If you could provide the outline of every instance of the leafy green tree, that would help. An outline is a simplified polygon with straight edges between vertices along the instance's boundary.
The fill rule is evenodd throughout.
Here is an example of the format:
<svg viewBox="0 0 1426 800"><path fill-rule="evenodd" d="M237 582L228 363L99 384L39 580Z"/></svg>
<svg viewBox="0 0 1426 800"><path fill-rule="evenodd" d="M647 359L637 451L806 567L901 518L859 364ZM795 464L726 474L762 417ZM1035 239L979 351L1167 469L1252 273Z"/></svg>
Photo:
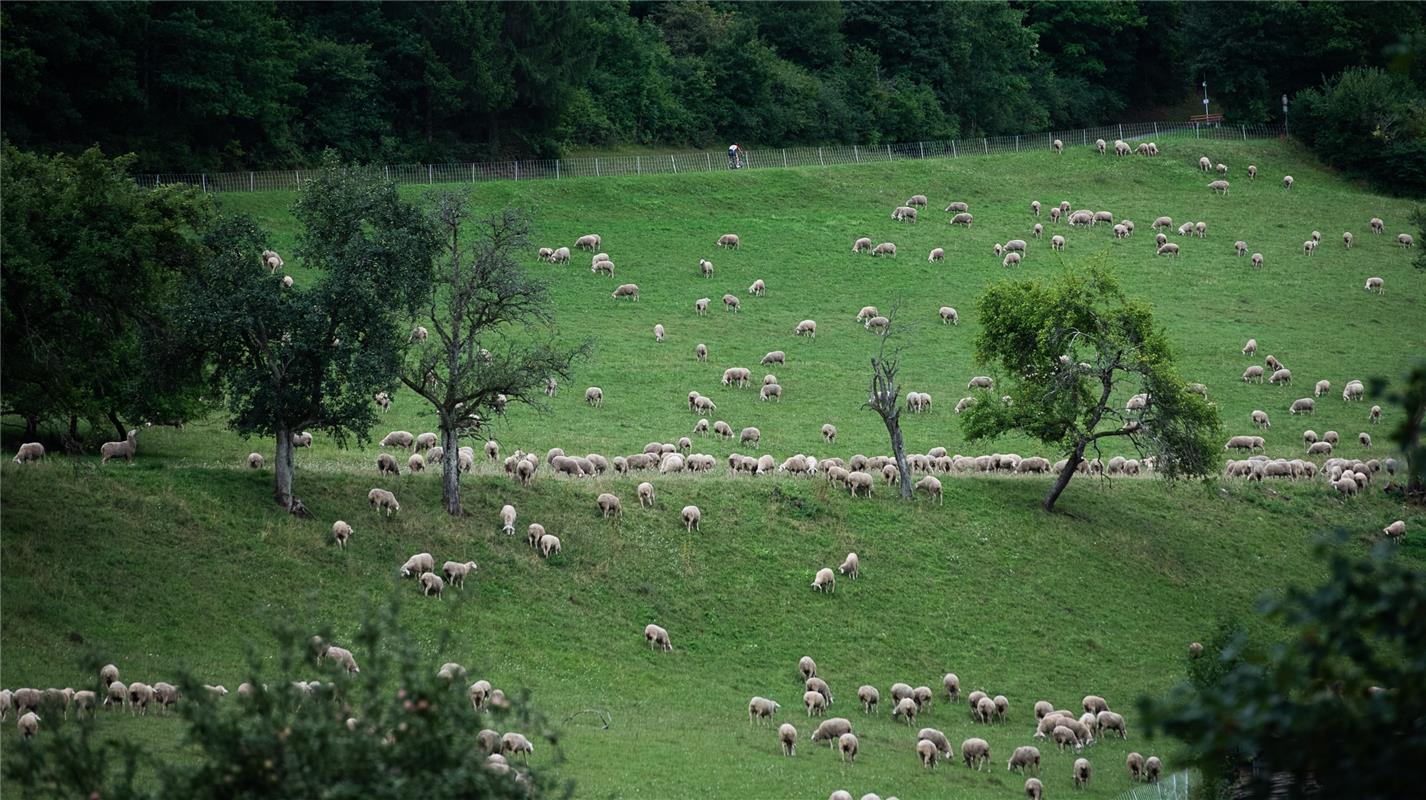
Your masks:
<svg viewBox="0 0 1426 800"><path fill-rule="evenodd" d="M1367 177L1384 191L1415 197L1426 195L1426 91L1401 75L1394 75L1375 68L1350 68L1326 81L1321 87L1300 91L1295 98L1293 133L1317 152L1328 165Z"/></svg>
<svg viewBox="0 0 1426 800"><path fill-rule="evenodd" d="M1398 446L1406 462L1405 474L1399 489L1406 499L1417 504L1426 503L1426 444L1422 443L1423 426L1426 422L1426 360L1417 360L1399 385L1388 386L1386 381L1376 377L1369 382L1371 394L1401 408L1404 413L1398 426L1390 432L1390 440ZM1388 484L1388 491L1398 489L1393 478Z"/></svg>
<svg viewBox="0 0 1426 800"><path fill-rule="evenodd" d="M153 800L178 797L202 800L284 797L320 797L347 800L404 800L416 794L432 800L489 800L503 798L568 797L573 789L511 754L506 769L490 765L475 736L484 728L523 732L535 745L534 763L558 764L562 759L552 727L528 702L528 693L502 707L473 708L465 681L445 681L400 624L394 606L372 610L347 644L358 661L361 672L351 675L330 659L318 660L308 634L287 626L276 629L277 648L271 658L250 654L246 681L252 693L219 696L205 689L202 678L178 667L181 700L173 707L185 746L185 758L173 762L104 733L111 721L91 715L70 720L57 713L44 715L42 735L7 747L4 766L8 785L23 797L101 797L107 800ZM306 692L295 684L316 677L318 685Z"/></svg>
<svg viewBox="0 0 1426 800"><path fill-rule="evenodd" d="M1063 451L1067 459L1042 506L1051 511L1091 447L1097 455L1101 441L1124 441L1144 455L1154 457L1154 470L1169 479L1210 474L1216 469L1221 428L1216 411L1200 396L1190 393L1177 372L1166 335L1155 326L1147 304L1127 298L1111 275L1096 266L1082 273L1067 273L1053 283L1035 279L1003 282L991 287L976 304L982 326L975 343L978 361L999 367L1008 403L986 395L961 416L968 438L978 441L1016 430ZM1126 393L1142 395L1142 408L1127 410Z"/></svg>
<svg viewBox="0 0 1426 800"><path fill-rule="evenodd" d="M1285 640L1261 647L1239 634L1220 647L1211 647L1191 666L1191 680L1162 698L1145 699L1142 709L1150 732L1164 733L1187 744L1190 762L1199 768L1217 796L1240 798L1300 797L1402 798L1419 795L1420 780L1410 767L1426 758L1426 647L1426 571L1399 558L1385 543L1366 558L1351 555L1340 542L1318 546L1330 574L1322 586L1290 590L1281 598L1261 604L1266 619L1287 629Z"/></svg>
<svg viewBox="0 0 1426 800"><path fill-rule="evenodd" d="M422 300L421 325L428 326L426 339L413 343L400 380L435 409L442 442L443 505L449 514L461 515L458 448L462 438L479 436L489 422L512 401L539 407L550 379L569 376L572 360L588 351L587 344L569 350L555 344L550 303L546 285L529 277L516 262L516 254L527 251L528 221L511 208L473 222L465 196L445 191L432 196L433 226L441 236L441 257L428 295Z"/></svg>
<svg viewBox="0 0 1426 800"><path fill-rule="evenodd" d="M404 325L429 295L430 265L437 244L424 214L414 205L399 198L393 185L328 156L319 177L304 187L293 211L301 227L296 256L314 276L288 288L260 262L268 237L247 217L224 218L206 236L209 257L188 274L182 316L198 347L207 352L213 365L212 380L227 403L228 425L242 435L275 436L275 501L296 514L307 513L293 494L293 436L310 428L326 432L342 447L350 436L364 442L375 419L373 394L393 387L408 337Z"/></svg>
<svg viewBox="0 0 1426 800"><path fill-rule="evenodd" d="M912 498L912 490L903 437L899 424L901 386L898 379L901 350L898 346L888 353L887 349L897 317L897 308L893 307L888 316L888 324L882 328L878 335L878 353L870 358L871 374L866 407L878 414L886 427L899 475L899 494L904 501Z"/></svg>
<svg viewBox="0 0 1426 800"><path fill-rule="evenodd" d="M78 420L86 420L97 429L112 428L121 440L131 425L143 422L173 423L190 419L201 411L202 358L182 352L183 332L176 327L172 309L180 289L181 273L203 259L198 233L214 215L208 199L187 187L139 188L129 175L134 157L106 158L96 147L74 157L60 155L44 157L22 151L6 143L0 161L0 258L5 266L0 272L0 335L5 342L4 368L0 373L4 410L26 420L26 439L35 439L40 420L67 420L66 446L78 448Z"/></svg>

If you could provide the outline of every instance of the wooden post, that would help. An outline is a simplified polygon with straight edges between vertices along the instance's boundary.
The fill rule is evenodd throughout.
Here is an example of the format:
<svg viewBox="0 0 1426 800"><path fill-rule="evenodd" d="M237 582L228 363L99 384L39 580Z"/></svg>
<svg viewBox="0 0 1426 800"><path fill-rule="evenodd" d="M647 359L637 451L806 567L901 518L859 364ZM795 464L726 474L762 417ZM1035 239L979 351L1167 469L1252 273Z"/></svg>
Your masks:
<svg viewBox="0 0 1426 800"><path fill-rule="evenodd" d="M514 162L514 176L516 181L520 180L519 179L520 171L520 164L518 160Z"/></svg>
<svg viewBox="0 0 1426 800"><path fill-rule="evenodd" d="M952 146L953 158L957 158L958 156L955 140L951 141Z"/></svg>
<svg viewBox="0 0 1426 800"><path fill-rule="evenodd" d="M988 155L988 137L983 137L983 143L984 153Z"/></svg>
<svg viewBox="0 0 1426 800"><path fill-rule="evenodd" d="M433 165L428 163L428 185L433 184Z"/></svg>
<svg viewBox="0 0 1426 800"><path fill-rule="evenodd" d="M641 174L641 156L636 156L636 174Z"/></svg>
<svg viewBox="0 0 1426 800"><path fill-rule="evenodd" d="M250 171L250 191L255 191L255 174Z"/></svg>
<svg viewBox="0 0 1426 800"><path fill-rule="evenodd" d="M561 176L561 164L559 158L556 161L556 177L558 181Z"/></svg>
<svg viewBox="0 0 1426 800"><path fill-rule="evenodd" d="M859 152L857 147L854 143L854 158L859 165Z"/></svg>
<svg viewBox="0 0 1426 800"><path fill-rule="evenodd" d="M923 161L925 159L924 146L924 142L918 142L918 145L920 153L920 157Z"/></svg>
<svg viewBox="0 0 1426 800"><path fill-rule="evenodd" d="M677 170L675 157L671 153L670 158L671 164L674 174L677 174Z"/></svg>
<svg viewBox="0 0 1426 800"><path fill-rule="evenodd" d="M783 148L782 153L784 164L784 168L788 168L788 164L787 153L786 148Z"/></svg>
<svg viewBox="0 0 1426 800"><path fill-rule="evenodd" d="M819 166L825 166L823 155L823 148L819 146L818 149L819 162Z"/></svg>
<svg viewBox="0 0 1426 800"><path fill-rule="evenodd" d="M594 160L596 171L596 177L600 176L599 161L597 157Z"/></svg>

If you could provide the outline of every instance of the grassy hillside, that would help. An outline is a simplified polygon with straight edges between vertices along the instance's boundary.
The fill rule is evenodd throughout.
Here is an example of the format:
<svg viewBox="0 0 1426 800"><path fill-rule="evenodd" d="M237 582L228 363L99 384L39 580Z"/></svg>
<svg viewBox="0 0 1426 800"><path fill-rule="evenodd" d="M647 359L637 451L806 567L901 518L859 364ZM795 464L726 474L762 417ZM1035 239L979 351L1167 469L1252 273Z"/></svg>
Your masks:
<svg viewBox="0 0 1426 800"><path fill-rule="evenodd" d="M945 506L852 500L818 482L783 481L753 486L718 480L661 480L658 508L629 511L620 525L599 520L592 498L602 489L633 497L632 481L546 482L525 490L493 476L471 481L472 518L455 522L439 512L437 484L414 476L400 479L403 514L383 522L365 508L366 475L305 471L306 497L323 522L297 523L267 504L264 477L231 469L142 465L106 470L55 463L23 470L5 466L3 685L88 685L77 664L91 651L120 664L129 678L169 679L177 662L232 687L244 679L245 648L270 649L272 620L297 620L350 637L367 604L401 592L404 620L435 664L456 659L506 689L528 685L538 706L558 722L585 708L607 709L614 717L610 730L564 724L565 774L578 781L580 796L824 797L837 786L909 797L1002 797L1019 784L998 769L986 775L951 768L926 776L911 751L914 735L882 713L866 720L854 706L857 685L936 684L943 671L1012 700L1011 723L989 730L971 723L964 707L937 702L921 719L956 740L983 734L1001 764L1015 745L1030 743L1030 706L1040 698L1071 707L1086 692L1102 693L1134 723L1133 699L1179 680L1187 642L1208 637L1220 620L1242 616L1258 593L1319 576L1306 554L1317 530L1343 524L1364 539L1400 512L1376 497L1342 506L1310 487L1234 490L1139 481L1088 485L1068 496L1064 514L1045 516L1034 509L1042 480L976 479L949 481ZM756 693L784 703L780 717L810 736L795 668L800 655L813 655L836 696L833 712L852 718L862 739L863 756L853 767L807 745L793 761L778 756L773 730L747 726L744 704ZM406 556L420 551L481 564L478 578L443 601L424 600L394 573ZM497 510L506 501L563 538L566 552L546 562L498 531ZM1148 742L1134 729L1129 743L1107 742L1089 753L1101 769L1093 796L1111 796L1127 784L1120 767L1128 749L1172 755L1172 744ZM807 588L814 569L836 564L849 549L862 554L864 575L825 596ZM173 722L146 718L103 723L163 751L177 748ZM677 651L655 655L642 644L641 627L652 620L669 628ZM1069 758L1044 750L1050 790L1069 789ZM346 552L328 543L327 520L349 519L357 532ZM690 501L705 509L702 534L684 534L677 510ZM459 645L439 652L435 644L448 627ZM1413 536L1403 556L1421 559L1426 547Z"/></svg>
<svg viewBox="0 0 1426 800"><path fill-rule="evenodd" d="M377 480L374 446L341 451L322 438L298 455L297 490L318 520L297 523L270 504L271 474L243 468L248 451L272 452L271 442L243 441L214 419L182 429L146 428L132 468L64 458L1 472L0 686L89 684L77 663L90 652L118 662L128 677L163 680L180 662L231 686L242 680L245 650L268 651L275 618L351 634L368 606L399 592L405 621L426 646L433 666L456 659L507 690L526 685L556 723L589 707L613 714L610 730L566 723L563 767L583 797L823 797L836 788L913 797L1015 797L1021 782L1002 771L1011 748L1028 742L1035 699L1070 707L1090 691L1129 712L1132 740L1094 748L1096 798L1124 790L1123 756L1131 748L1173 757L1173 745L1138 736L1132 700L1180 679L1186 642L1206 639L1222 619L1244 619L1258 593L1320 576L1308 553L1318 532L1344 526L1362 546L1396 517L1418 532L1426 520L1374 493L1343 503L1317 483L1299 485L1075 481L1053 517L1037 512L1044 479L948 478L944 506L849 499L818 481L657 477L658 509L638 511L632 481L610 478L578 483L547 479L522 489L487 469L466 481L469 520L443 516L434 474ZM1023 438L968 445L950 412L972 375L977 296L1008 273L991 251L993 242L1030 237L1029 200L1109 210L1138 224L1134 238L1116 242L1108 229L1045 228L1070 239L1062 257L1035 240L1017 275L1049 275L1101 256L1133 295L1149 300L1178 351L1185 379L1207 383L1230 433L1248 433L1253 408L1270 412L1269 454L1299 456L1304 427L1342 432L1341 455L1365 455L1354 434L1371 429L1384 456L1386 426L1367 425L1367 403L1342 403L1339 389L1349 378L1394 377L1426 346L1426 278L1393 243L1410 206L1362 192L1279 143L1165 141L1160 159L1118 159L1075 151L828 169L477 185L469 189L482 206L516 203L535 214L536 245L570 245L578 235L598 231L617 266L614 280L589 273L585 253L566 267L529 263L550 280L563 335L594 338L597 350L544 413L516 407L493 430L505 449L624 453L689 433L688 390L711 395L729 424L762 428L764 453L845 456L886 450L880 419L862 409L872 337L852 320L860 306L902 304L905 388L934 395L935 413L904 418L909 450L1041 452ZM985 735L998 770L923 772L912 751L914 732L854 708L857 685L936 684L945 670L1012 702L1011 723L988 731L970 723L965 708L937 702L921 721L959 740ZM811 747L795 666L811 654L863 741L855 767ZM424 601L395 568L419 551L481 563L479 578L443 602ZM786 350L781 404L717 385L725 366L754 367L772 349ZM495 512L507 501L563 539L566 553L545 563L500 531ZM285 256L294 248L293 195L224 195L223 206L259 215ZM745 702L756 693L776 699L804 736L798 759L779 757L773 730L748 727ZM1297 387L1243 385L1241 343L1250 336L1293 369ZM1209 223L1208 239L1184 241L1180 259L1155 258L1149 222L1162 214ZM168 754L179 749L172 721L108 719L104 725ZM865 575L825 597L807 588L816 568L836 565L849 549L861 553ZM431 430L434 421L409 393L399 392L380 429ZM1195 165L1200 152L1233 167L1229 197L1212 196ZM1312 419L1290 418L1287 405L1324 377L1335 387ZM364 494L374 484L396 491L404 511L388 522L371 515ZM1069 759L1043 747L1049 792L1069 792ZM850 254L851 240L863 235L899 245L895 261ZM890 209L921 192L932 202L917 226L890 221ZM598 519L593 498L602 490L623 496L628 513L620 525ZM651 654L639 633L652 620L670 629L676 652ZM950 230L939 210L954 199L971 203L975 227ZM357 529L348 551L329 545L328 526L341 517ZM705 510L702 533L686 535L676 517L687 502ZM1232 254L1236 238L1267 257L1260 272ZM608 292L624 281L641 285L640 303L613 302ZM962 324L943 327L935 313L942 304L959 308ZM1325 238L1316 256L1302 256L1301 243L1316 228ZM694 448L722 458L737 447L703 439ZM791 336L794 324L817 319L816 341ZM581 403L587 385L605 389L602 410ZM716 308L725 291L744 298L738 315ZM1411 533L1401 557L1426 559L1426 547ZM817 432L825 421L840 428L836 446L825 446ZM726 231L743 236L739 252L712 245ZM442 630L455 631L458 649L436 652ZM1386 278L1385 296L1361 290L1371 275ZM1389 236L1370 236L1370 217L1385 218ZM745 295L754 278L767 281L766 298ZM697 297L714 298L706 318L693 314ZM714 279L698 276L699 257L714 261ZM707 365L692 357L699 341L713 352ZM1339 244L1344 228L1358 235L1353 251ZM947 262L927 264L926 252L940 246ZM654 343L653 324L665 325L669 341ZM1289 193L1276 180L1286 172L1298 180ZM312 277L289 256L297 281ZM1248 162L1265 177L1248 183Z"/></svg>

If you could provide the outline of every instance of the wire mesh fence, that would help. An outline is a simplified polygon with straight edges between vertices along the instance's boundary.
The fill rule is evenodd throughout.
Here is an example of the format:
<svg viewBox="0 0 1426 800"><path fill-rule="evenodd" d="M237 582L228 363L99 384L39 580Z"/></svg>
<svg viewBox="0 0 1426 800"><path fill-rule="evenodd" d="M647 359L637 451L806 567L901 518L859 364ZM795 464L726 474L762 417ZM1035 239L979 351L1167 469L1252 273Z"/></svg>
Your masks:
<svg viewBox="0 0 1426 800"><path fill-rule="evenodd" d="M1191 783L1195 782L1196 774L1191 772L1180 772L1164 777L1160 781L1135 787L1119 795L1115 800L1189 800L1191 791Z"/></svg>
<svg viewBox="0 0 1426 800"><path fill-rule="evenodd" d="M882 163L905 160L970 157L1013 152L1048 151L1058 139L1066 149L1095 146L1102 139L1112 154L1114 141L1139 142L1158 138L1226 140L1277 138L1285 135L1281 126L1150 122L1020 135L892 144L781 148L744 151L740 168L755 169L782 169ZM399 184L427 184L474 183L491 181L550 180L709 172L731 169L730 161L723 152L701 151L684 153L438 164L401 164L368 167ZM135 177L143 185L191 184L207 192L285 191L299 189L318 174L318 169L299 169L237 172L140 174Z"/></svg>

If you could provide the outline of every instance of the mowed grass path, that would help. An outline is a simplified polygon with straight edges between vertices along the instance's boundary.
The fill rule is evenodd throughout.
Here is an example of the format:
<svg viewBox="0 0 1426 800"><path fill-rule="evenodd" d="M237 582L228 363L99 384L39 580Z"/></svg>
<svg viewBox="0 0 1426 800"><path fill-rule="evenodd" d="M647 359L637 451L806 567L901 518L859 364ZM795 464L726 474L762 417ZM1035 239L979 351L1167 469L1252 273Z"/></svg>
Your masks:
<svg viewBox="0 0 1426 800"><path fill-rule="evenodd" d="M135 466L98 469L89 458L3 471L3 686L86 684L75 664L92 649L120 663L127 679L163 680L180 661L231 687L243 679L244 649L269 650L271 619L299 620L349 637L368 605L399 591L407 599L403 617L437 664L456 659L508 691L525 685L556 722L588 707L610 711L610 730L566 723L563 767L585 797L824 797L834 788L902 797L1016 797L1022 780L1003 771L1011 748L1028 742L1035 699L1071 708L1089 691L1128 714L1132 740L1094 748L1096 798L1127 788L1122 759L1131 748L1172 757L1172 744L1143 741L1132 700L1180 679L1186 642L1206 639L1221 619L1244 618L1258 593L1320 577L1307 553L1318 532L1342 526L1362 545L1398 516L1419 531L1424 519L1375 494L1343 503L1318 484L1249 486L1076 480L1053 517L1036 510L1046 480L947 479L945 506L850 499L819 481L655 477L660 507L638 511L632 480L540 481L526 490L486 471L466 481L469 520L444 517L434 474L377 480L374 445L342 452L323 439L298 455L297 489L319 521L294 523L269 503L271 475L241 466L252 449L271 456L271 442L241 440L213 420L180 430L146 429ZM550 278L562 335L595 339L597 350L543 413L517 407L492 431L505 448L622 454L690 433L689 389L713 396L728 423L763 430L762 452L849 456L886 450L880 419L861 408L873 338L852 320L861 305L900 306L905 388L934 394L934 414L903 417L910 450L1043 452L1023 438L967 445L950 411L973 374L974 303L986 285L1009 275L1052 275L1102 254L1131 294L1149 300L1178 350L1185 380L1206 382L1230 433L1249 433L1251 409L1270 412L1269 454L1300 456L1302 428L1341 431L1344 455L1364 455L1355 432L1370 429L1383 453L1386 426L1367 425L1368 403L1341 403L1340 388L1349 378L1396 377L1426 343L1425 279L1394 244L1410 205L1362 193L1278 142L1173 143L1159 159L1117 159L1080 151L813 170L470 186L479 207L516 203L536 215L529 268ZM945 670L1012 702L1010 725L972 726L965 709L938 702L917 724L942 728L954 742L979 734L992 742L993 771L924 770L916 763L911 732L882 713L865 721L854 704L857 685L936 684ZM813 655L863 742L856 766L812 747L795 668L799 656ZM1013 274L990 252L993 242L1030 237L1030 199L1112 211L1137 222L1135 237L1117 243L1106 226L1079 231L1052 225ZM425 603L394 571L410 553L481 563L470 589ZM299 282L290 195L224 195L223 206L260 216ZM717 385L725 366L750 367L773 349L787 351L781 404ZM498 532L496 510L507 501L563 539L566 553L546 563ZM804 737L796 760L779 757L773 729L749 727L744 707L754 693L777 699ZM535 262L532 247L567 245L595 231L618 266L613 281L588 272L588 253L562 268ZM1242 385L1240 346L1250 335L1294 370L1295 388ZM1185 241L1180 259L1154 258L1150 221L1162 214L1209 223L1208 239ZM849 549L862 554L865 576L824 597L807 588L816 568L836 565ZM153 719L104 723L164 753L177 753L176 725ZM431 417L404 391L378 429L431 430ZM1215 198L1195 163L1200 152L1232 166L1232 194ZM1334 383L1313 419L1290 418L1286 406L1323 377ZM369 513L364 494L374 484L395 490L404 510L388 523ZM1050 793L1070 792L1069 758L1042 747ZM917 226L890 221L890 210L918 192L932 201ZM625 498L622 525L598 520L593 497L606 489ZM651 620L670 629L676 653L651 654L639 632ZM851 255L853 238L896 242L896 260ZM972 204L972 229L948 229L941 208L954 199ZM357 527L345 553L328 544L328 525L340 517ZM687 536L676 517L686 502L704 508L703 532ZM1261 272L1232 254L1238 238L1268 258ZM614 302L608 292L624 281L641 285L640 303ZM820 323L816 341L793 337L792 326L808 317ZM694 448L721 458L738 447L706 439ZM587 385L605 389L604 409L583 407ZM817 431L825 421L840 428L838 444L826 447ZM1325 242L1310 259L1299 248L1314 228ZM1409 534L1401 557L1422 559L1421 537ZM740 315L717 307L724 292L743 298ZM961 326L940 325L940 305L959 309ZM729 231L744 239L738 252L713 247ZM1387 279L1384 297L1361 290L1371 275ZM1056 231L1070 239L1062 258L1047 246ZM436 651L443 630L455 632L456 651ZM1390 235L1371 237L1370 217L1384 217ZM768 282L766 298L745 295L756 277ZM698 276L699 257L715 262L715 278ZM697 297L714 300L706 318L692 312ZM707 365L692 356L699 341L713 352ZM925 262L935 246L947 249L945 264ZM1341 248L1342 230L1357 234L1357 248ZM1284 192L1277 179L1290 171L1298 186ZM669 341L654 343L653 324L665 325ZM1244 180L1250 161L1264 178Z"/></svg>

